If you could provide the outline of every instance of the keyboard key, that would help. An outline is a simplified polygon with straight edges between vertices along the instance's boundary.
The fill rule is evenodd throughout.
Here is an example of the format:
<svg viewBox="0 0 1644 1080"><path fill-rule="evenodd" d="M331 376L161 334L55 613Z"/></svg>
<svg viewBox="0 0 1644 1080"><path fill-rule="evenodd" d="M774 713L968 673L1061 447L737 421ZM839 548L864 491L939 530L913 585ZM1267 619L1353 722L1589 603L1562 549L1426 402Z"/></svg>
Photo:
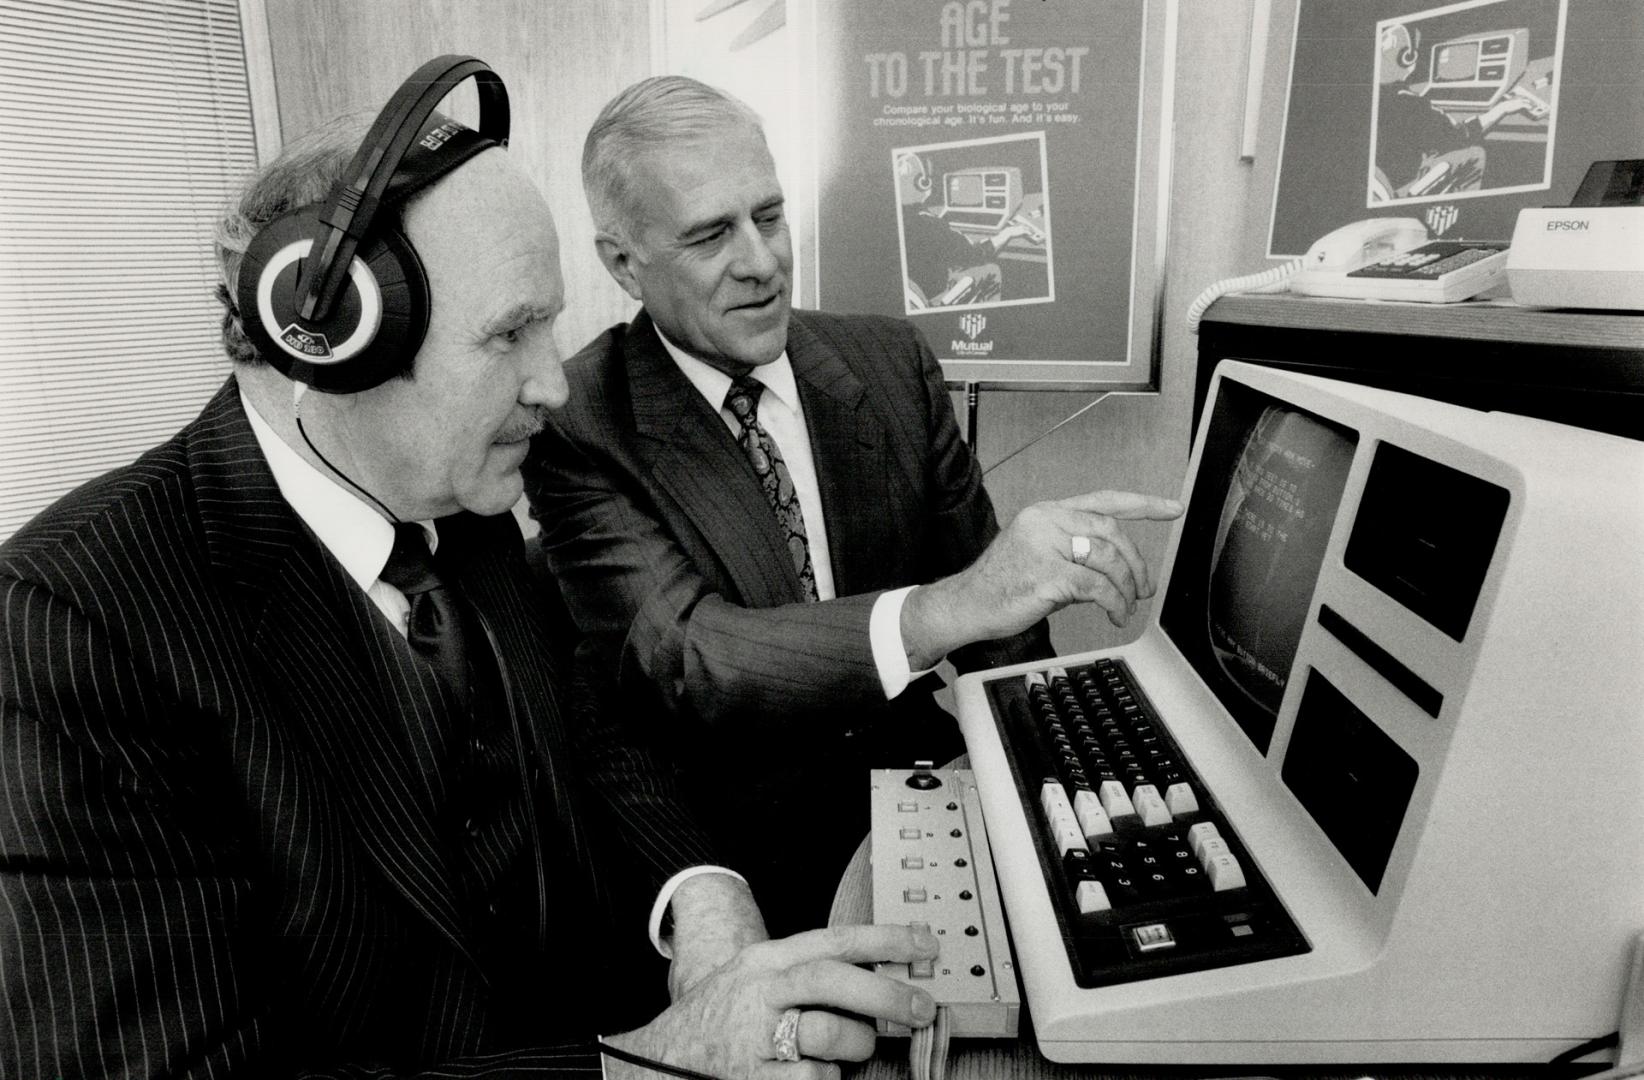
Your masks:
<svg viewBox="0 0 1644 1080"><path fill-rule="evenodd" d="M1169 785L1164 796L1166 805L1172 816L1183 816L1199 811L1199 805L1191 786L1183 781Z"/></svg>
<svg viewBox="0 0 1644 1080"><path fill-rule="evenodd" d="M1219 838L1219 832L1214 822L1200 822L1190 827L1188 831L1188 839L1191 849L1196 856L1203 858L1199 848L1205 840L1211 838Z"/></svg>
<svg viewBox="0 0 1644 1080"><path fill-rule="evenodd" d="M1155 786L1146 783L1136 785L1131 793L1133 805L1144 826L1168 825L1172 819L1171 814Z"/></svg>
<svg viewBox="0 0 1644 1080"><path fill-rule="evenodd" d="M1135 809L1122 784L1117 781L1103 781L1097 790L1100 803L1110 819L1135 814Z"/></svg>
<svg viewBox="0 0 1644 1080"><path fill-rule="evenodd" d="M1094 793L1088 790L1081 790L1075 793L1073 805L1080 827L1087 839L1093 841L1101 837L1113 835L1111 822Z"/></svg>
<svg viewBox="0 0 1644 1080"><path fill-rule="evenodd" d="M1132 935L1138 949L1143 952L1147 952L1173 948L1176 944L1174 936L1167 925L1163 923L1152 923L1131 928Z"/></svg>
<svg viewBox="0 0 1644 1080"><path fill-rule="evenodd" d="M1144 898L1143 892L1133 875L1116 875L1106 880L1107 891L1115 906L1121 907L1137 903Z"/></svg>
<svg viewBox="0 0 1644 1080"><path fill-rule="evenodd" d="M1200 863L1208 869L1211 860L1221 855L1232 855L1226 841L1217 836L1208 838L1202 841L1199 846L1198 856Z"/></svg>
<svg viewBox="0 0 1644 1080"><path fill-rule="evenodd" d="M1100 882L1087 880L1079 882L1076 891L1076 900L1081 914L1089 914L1109 910L1111 906L1105 888Z"/></svg>
<svg viewBox="0 0 1644 1080"><path fill-rule="evenodd" d="M1083 833L1076 821L1056 825L1054 832L1055 839L1061 854L1065 855L1074 850L1081 850L1088 851L1088 846Z"/></svg>
<svg viewBox="0 0 1644 1080"><path fill-rule="evenodd" d="M1213 890L1219 892L1246 887L1246 880L1242 869L1236 857L1228 853L1221 853L1212 858L1206 866L1206 871L1210 879Z"/></svg>
<svg viewBox="0 0 1644 1080"><path fill-rule="evenodd" d="M1071 811L1065 790L1059 781L1048 779L1043 782L1041 789L1041 806L1047 818L1052 821L1056 819L1059 807L1066 804Z"/></svg>

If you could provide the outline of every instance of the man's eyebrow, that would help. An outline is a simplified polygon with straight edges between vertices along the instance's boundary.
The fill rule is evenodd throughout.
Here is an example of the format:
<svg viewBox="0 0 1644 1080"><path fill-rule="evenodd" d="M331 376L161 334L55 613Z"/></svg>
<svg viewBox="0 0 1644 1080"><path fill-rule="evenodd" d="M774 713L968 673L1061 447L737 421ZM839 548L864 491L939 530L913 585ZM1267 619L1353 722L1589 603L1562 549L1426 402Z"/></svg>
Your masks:
<svg viewBox="0 0 1644 1080"><path fill-rule="evenodd" d="M722 214L716 216L687 224L678 234L678 239L687 241L700 236L706 235L734 223L734 214Z"/></svg>
<svg viewBox="0 0 1644 1080"><path fill-rule="evenodd" d="M678 238L684 241L710 233L720 228L733 224L738 215L734 213L726 213L689 224L680 231ZM777 194L759 203L752 209L751 214L755 216L785 206L785 195Z"/></svg>
<svg viewBox="0 0 1644 1080"><path fill-rule="evenodd" d="M485 332L489 334L500 333L539 319L552 319L558 315L558 307L533 301L524 301L511 306L485 324Z"/></svg>

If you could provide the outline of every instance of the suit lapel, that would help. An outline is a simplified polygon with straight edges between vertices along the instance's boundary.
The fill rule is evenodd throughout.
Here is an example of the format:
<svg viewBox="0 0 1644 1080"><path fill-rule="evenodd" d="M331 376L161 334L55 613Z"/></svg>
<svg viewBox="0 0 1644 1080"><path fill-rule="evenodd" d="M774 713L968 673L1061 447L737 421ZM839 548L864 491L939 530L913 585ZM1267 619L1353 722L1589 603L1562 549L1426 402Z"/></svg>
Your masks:
<svg viewBox="0 0 1644 1080"><path fill-rule="evenodd" d="M189 450L212 562L238 610L247 612L247 633L265 667L262 685L285 698L298 741L313 750L312 764L353 820L344 834L356 838L385 877L464 954L472 960L434 820L430 775L417 761L414 738L421 732L438 732L437 700L419 690L408 656L398 657L387 634L396 634L369 599L303 525L280 494L241 406L232 378L204 411Z"/></svg>
<svg viewBox="0 0 1644 1080"><path fill-rule="evenodd" d="M623 348L641 453L659 486L675 499L724 566L743 603L751 607L768 607L802 600L801 587L779 527L749 463L720 416L691 385L663 347L648 316L642 312L632 323Z"/></svg>
<svg viewBox="0 0 1644 1080"><path fill-rule="evenodd" d="M895 538L883 535L888 513L885 471L887 435L877 412L867 400L867 386L835 352L818 340L797 315L789 322L788 355L796 377L813 452L824 515L836 594L844 597L868 590L863 578L864 556L871 561L887 549L882 544Z"/></svg>

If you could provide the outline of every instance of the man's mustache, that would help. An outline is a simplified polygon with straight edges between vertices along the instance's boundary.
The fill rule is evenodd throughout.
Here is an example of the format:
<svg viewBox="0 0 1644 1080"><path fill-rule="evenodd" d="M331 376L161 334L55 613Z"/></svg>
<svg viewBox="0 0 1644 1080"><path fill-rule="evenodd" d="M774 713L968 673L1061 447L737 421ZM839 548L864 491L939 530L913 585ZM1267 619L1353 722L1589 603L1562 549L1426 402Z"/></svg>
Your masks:
<svg viewBox="0 0 1644 1080"><path fill-rule="evenodd" d="M531 438L542 430L547 424L547 408L542 406L532 406L530 410L500 430L495 440L500 443L515 442Z"/></svg>

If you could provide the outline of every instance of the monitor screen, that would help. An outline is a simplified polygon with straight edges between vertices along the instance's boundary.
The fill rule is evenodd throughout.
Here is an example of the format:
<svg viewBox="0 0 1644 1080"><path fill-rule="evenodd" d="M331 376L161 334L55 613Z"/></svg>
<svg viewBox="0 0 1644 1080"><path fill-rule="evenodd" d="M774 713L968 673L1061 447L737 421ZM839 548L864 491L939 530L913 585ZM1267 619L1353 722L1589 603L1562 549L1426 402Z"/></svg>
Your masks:
<svg viewBox="0 0 1644 1080"><path fill-rule="evenodd" d="M946 202L948 206L961 208L980 207L984 205L984 179L980 174L969 174L949 175L946 179Z"/></svg>
<svg viewBox="0 0 1644 1080"><path fill-rule="evenodd" d="M1434 47L1432 67L1432 82L1466 82L1476 80L1480 43L1476 41Z"/></svg>
<svg viewBox="0 0 1644 1080"><path fill-rule="evenodd" d="M1310 607L1314 589L1357 444L1356 432L1231 380L1223 380L1213 408L1161 615L1161 626L1261 752L1267 750Z"/></svg>

